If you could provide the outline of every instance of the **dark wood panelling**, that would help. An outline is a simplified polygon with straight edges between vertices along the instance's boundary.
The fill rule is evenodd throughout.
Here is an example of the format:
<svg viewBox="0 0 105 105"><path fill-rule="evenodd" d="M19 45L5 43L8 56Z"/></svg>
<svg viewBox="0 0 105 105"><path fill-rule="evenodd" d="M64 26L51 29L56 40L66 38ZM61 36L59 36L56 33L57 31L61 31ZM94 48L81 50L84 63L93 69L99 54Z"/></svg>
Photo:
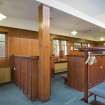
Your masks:
<svg viewBox="0 0 105 105"><path fill-rule="evenodd" d="M84 79L85 79L84 77L86 73L85 72L85 60L86 62L85 56L84 56L79 53L75 54L77 53L75 53L67 57L69 58L68 61L69 61L68 66L68 84L72 87L78 90L83 91L84 91L85 87L86 83L85 85ZM90 88L97 85L98 84L104 81L105 81L105 56L103 55L96 55L96 59L97 61L96 63L92 65L88 65L88 88Z"/></svg>
<svg viewBox="0 0 105 105"><path fill-rule="evenodd" d="M26 57L18 56L14 56L13 58L14 60L12 61L14 61L12 66L14 67L13 72L11 73L15 74L15 82L16 84L23 92L29 99L34 100L38 98L38 57Z"/></svg>
<svg viewBox="0 0 105 105"><path fill-rule="evenodd" d="M90 66L88 66L88 71L89 76L88 79L89 77L88 85L89 83L89 88L91 88L91 87L96 85L100 83L105 80L105 56L96 56L97 62L94 64Z"/></svg>
<svg viewBox="0 0 105 105"><path fill-rule="evenodd" d="M69 56L68 57L68 82L69 86L70 86L78 90L83 91L84 87L84 75L85 61L84 56L80 53L76 53L78 52L74 53L73 53Z"/></svg>

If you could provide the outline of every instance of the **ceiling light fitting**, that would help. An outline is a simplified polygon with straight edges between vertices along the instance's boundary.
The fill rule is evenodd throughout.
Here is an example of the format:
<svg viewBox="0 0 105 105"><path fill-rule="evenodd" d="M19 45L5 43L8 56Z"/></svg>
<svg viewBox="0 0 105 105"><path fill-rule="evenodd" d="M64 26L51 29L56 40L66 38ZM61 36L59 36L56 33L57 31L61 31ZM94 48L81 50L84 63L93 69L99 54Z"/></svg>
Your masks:
<svg viewBox="0 0 105 105"><path fill-rule="evenodd" d="M0 21L1 21L7 18L6 16L1 13L0 14Z"/></svg>
<svg viewBox="0 0 105 105"><path fill-rule="evenodd" d="M104 38L102 37L101 36L100 41L104 41Z"/></svg>
<svg viewBox="0 0 105 105"><path fill-rule="evenodd" d="M78 32L74 30L75 31L73 31L70 33L74 36L76 36Z"/></svg>

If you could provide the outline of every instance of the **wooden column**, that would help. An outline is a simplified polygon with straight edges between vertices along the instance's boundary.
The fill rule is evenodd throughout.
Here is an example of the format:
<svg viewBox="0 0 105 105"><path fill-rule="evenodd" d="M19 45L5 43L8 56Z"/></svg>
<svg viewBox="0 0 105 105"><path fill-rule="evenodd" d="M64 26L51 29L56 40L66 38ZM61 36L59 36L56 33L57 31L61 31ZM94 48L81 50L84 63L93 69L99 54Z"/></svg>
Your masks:
<svg viewBox="0 0 105 105"><path fill-rule="evenodd" d="M39 90L39 99L42 101L47 101L49 99L50 95L51 83L50 83L51 81L50 76L51 78L50 73L50 8L44 5L40 5L39 8L39 46L40 50L39 63L39 87L38 86Z"/></svg>

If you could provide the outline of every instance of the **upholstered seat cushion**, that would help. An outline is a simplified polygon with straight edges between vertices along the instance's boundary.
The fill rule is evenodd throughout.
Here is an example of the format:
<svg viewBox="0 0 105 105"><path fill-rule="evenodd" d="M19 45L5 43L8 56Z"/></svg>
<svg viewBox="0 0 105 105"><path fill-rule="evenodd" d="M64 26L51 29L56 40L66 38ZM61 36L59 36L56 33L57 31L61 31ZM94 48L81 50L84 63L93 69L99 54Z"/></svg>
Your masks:
<svg viewBox="0 0 105 105"><path fill-rule="evenodd" d="M89 92L94 94L100 97L101 97L105 98L105 82L102 83L90 89Z"/></svg>

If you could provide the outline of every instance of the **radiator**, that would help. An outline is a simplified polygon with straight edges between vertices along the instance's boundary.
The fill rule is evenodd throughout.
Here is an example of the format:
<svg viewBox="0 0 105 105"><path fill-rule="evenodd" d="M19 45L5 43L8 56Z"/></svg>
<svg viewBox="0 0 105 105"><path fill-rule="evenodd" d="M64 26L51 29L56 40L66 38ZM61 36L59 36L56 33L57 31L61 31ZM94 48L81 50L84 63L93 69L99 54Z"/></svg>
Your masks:
<svg viewBox="0 0 105 105"><path fill-rule="evenodd" d="M5 83L7 83L11 81L11 72L9 67L5 67L7 68L0 68L0 84Z"/></svg>

